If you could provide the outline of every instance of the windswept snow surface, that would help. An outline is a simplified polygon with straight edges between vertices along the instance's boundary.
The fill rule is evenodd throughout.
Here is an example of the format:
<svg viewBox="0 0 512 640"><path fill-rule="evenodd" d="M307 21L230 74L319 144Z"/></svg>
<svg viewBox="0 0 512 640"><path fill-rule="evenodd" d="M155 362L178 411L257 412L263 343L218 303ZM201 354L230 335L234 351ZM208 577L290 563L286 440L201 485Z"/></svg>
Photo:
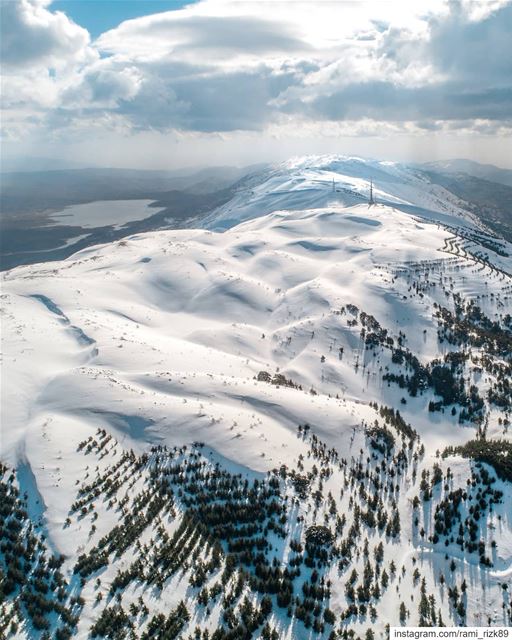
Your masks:
<svg viewBox="0 0 512 640"><path fill-rule="evenodd" d="M377 202L430 219L465 226L472 221L461 200L442 187L431 182L425 174L411 166L393 162L371 160L355 157L333 155L298 157L282 163L245 180L234 198L214 211L202 223L207 228L221 230L232 227L240 222L279 210L298 210L336 206L349 206L368 202L370 186L372 180L374 198Z"/></svg>
<svg viewBox="0 0 512 640"><path fill-rule="evenodd" d="M311 432L346 459L357 458L365 444L361 421L371 424L378 417L370 402L395 407L417 431L426 449L416 475L437 461L455 474L455 485L465 486L471 463L459 457L436 459L436 451L466 442L476 435L476 424L461 424L448 412L428 412L432 389L414 397L382 379L383 372L397 369L384 349L366 350L357 318L346 310L351 305L375 317L394 339L405 333L404 343L424 365L456 348L439 340L432 315L434 302L453 310L453 293L475 300L492 320L511 311L510 259L480 245L480 255L453 229L476 230L454 197L401 166L390 163L366 164L357 159L303 159L282 165L211 215L210 228L233 227L221 234L208 229L169 231L136 235L118 243L88 248L61 262L20 267L2 275L2 461L25 471L18 478L21 490L40 496L33 511L54 549L66 555L65 570L70 574L78 554L91 547L117 522L114 511L103 511L92 538L89 523L79 519L64 527L77 486L97 463L77 452L77 444L103 428L125 448L142 454L151 445L183 446L201 441L222 465L256 478L284 464L293 469L308 450L296 427L308 422ZM411 603L413 563L419 566L447 624L454 624L446 590L438 581L439 572L450 573L442 552L420 538L414 529L411 500L419 492L408 477L398 504L402 521L401 539L386 543L385 558L407 566L407 575L392 584L377 606L378 622L356 617L350 624L362 635L369 626L382 636L386 622L398 624L398 603L403 600L411 612L410 624L417 622L417 602ZM450 548L457 560L456 581L467 580L466 606L469 624L504 624L502 583L512 580L512 533L510 484L497 480L507 499L495 508L487 534L497 541L493 568L485 569ZM190 598L190 634L199 621L187 583L175 582L151 603L167 611L182 598ZM284 638L322 638L298 623L293 626L277 608L272 619ZM329 577L333 581L331 607L336 615L347 606L336 563ZM77 636L87 638L88 626L99 613L90 587ZM488 437L503 436L503 408L488 405ZM273 385L256 379L259 372L282 373L303 389ZM374 181L377 204L371 207L364 201L370 177ZM38 637L27 622L18 637ZM469 372L475 383L485 390L485 377ZM101 578L106 587L115 575L110 567ZM127 592L125 604L141 594ZM426 286L420 293L414 286L418 281ZM332 484L332 493L338 495L340 485Z"/></svg>

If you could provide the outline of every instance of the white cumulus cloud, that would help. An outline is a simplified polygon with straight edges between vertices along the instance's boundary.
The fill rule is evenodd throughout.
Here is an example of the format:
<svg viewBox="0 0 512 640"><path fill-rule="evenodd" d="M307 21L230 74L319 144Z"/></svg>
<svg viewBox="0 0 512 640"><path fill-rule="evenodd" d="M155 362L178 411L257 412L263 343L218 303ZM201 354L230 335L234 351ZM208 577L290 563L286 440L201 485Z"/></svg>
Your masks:
<svg viewBox="0 0 512 640"><path fill-rule="evenodd" d="M280 129L323 130L322 123L340 123L361 135L402 130L410 134L444 129L506 131L512 111L512 4L510 0L490 0L484 4L465 0L410 0L348 2L201 0L183 8L125 21L91 43L88 32L60 12L52 11L51 0L2 0L2 56L5 76L3 105L11 131L18 130L16 119L28 129L83 131L91 124L130 134L146 131L196 135L259 131L275 136Z"/></svg>

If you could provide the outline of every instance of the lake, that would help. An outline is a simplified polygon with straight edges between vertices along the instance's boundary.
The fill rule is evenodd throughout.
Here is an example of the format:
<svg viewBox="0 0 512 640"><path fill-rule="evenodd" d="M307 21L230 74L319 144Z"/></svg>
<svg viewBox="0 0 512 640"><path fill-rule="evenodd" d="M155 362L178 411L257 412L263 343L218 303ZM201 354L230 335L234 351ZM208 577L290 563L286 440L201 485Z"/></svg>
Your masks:
<svg viewBox="0 0 512 640"><path fill-rule="evenodd" d="M62 210L51 214L51 219L57 224L73 226L79 226L83 228L95 228L107 226L118 228L129 222L146 219L160 212L163 208L149 206L154 200L125 200L97 201L85 204L71 205Z"/></svg>

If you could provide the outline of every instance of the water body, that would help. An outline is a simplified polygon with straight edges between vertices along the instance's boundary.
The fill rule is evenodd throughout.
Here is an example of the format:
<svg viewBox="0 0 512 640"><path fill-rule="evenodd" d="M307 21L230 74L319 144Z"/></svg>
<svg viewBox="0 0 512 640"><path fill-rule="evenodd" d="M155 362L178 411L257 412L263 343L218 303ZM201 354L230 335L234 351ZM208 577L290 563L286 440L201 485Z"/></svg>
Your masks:
<svg viewBox="0 0 512 640"><path fill-rule="evenodd" d="M43 254L50 252L55 252L56 250L65 249L71 246L88 237L89 233L81 235L73 236L67 240L61 245L54 247L43 249L34 249L26 251L19 251L15 253L7 251L2 254L6 256L17 255L21 255L25 253L30 254L38 253ZM44 258L42 255L42 261Z"/></svg>
<svg viewBox="0 0 512 640"><path fill-rule="evenodd" d="M60 211L51 214L51 218L56 224L86 228L97 228L111 226L118 229L127 223L148 218L163 210L163 207L149 207L154 200L125 200L97 201L85 204L71 205Z"/></svg>
<svg viewBox="0 0 512 640"><path fill-rule="evenodd" d="M213 209L226 203L233 195L234 191L229 188L218 192L197 194L178 191L171 191L134 199L98 200L85 204L56 205L54 213L47 214L51 207L45 207L43 214L38 210L21 217L14 213L9 217L0 217L0 270L12 269L16 266L49 261L62 260L86 247L115 241L130 235L163 229L197 228L201 222Z"/></svg>

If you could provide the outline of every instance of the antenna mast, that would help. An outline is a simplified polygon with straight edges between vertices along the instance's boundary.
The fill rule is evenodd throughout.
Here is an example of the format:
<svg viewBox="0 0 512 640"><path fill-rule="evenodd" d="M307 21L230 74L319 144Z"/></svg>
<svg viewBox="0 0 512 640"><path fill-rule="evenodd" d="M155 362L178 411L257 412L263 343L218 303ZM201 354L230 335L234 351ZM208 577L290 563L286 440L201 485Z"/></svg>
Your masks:
<svg viewBox="0 0 512 640"><path fill-rule="evenodd" d="M371 178L370 183L370 190L369 205L374 205L375 203L373 196L373 183Z"/></svg>

